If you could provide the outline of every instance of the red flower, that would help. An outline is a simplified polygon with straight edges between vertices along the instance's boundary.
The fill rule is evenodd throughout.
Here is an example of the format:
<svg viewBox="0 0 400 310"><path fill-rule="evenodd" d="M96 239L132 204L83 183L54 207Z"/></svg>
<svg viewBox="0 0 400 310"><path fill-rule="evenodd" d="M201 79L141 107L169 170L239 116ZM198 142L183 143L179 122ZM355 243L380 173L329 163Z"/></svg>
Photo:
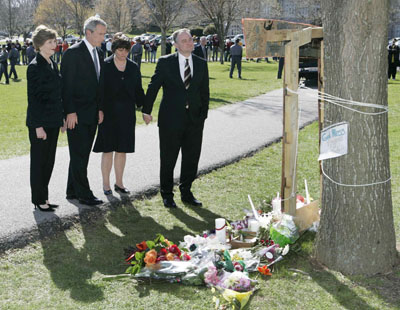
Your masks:
<svg viewBox="0 0 400 310"><path fill-rule="evenodd" d="M181 256L181 252L177 245L173 244L175 245L170 246L168 249L169 252L175 254L180 257Z"/></svg>
<svg viewBox="0 0 400 310"><path fill-rule="evenodd" d="M137 244L136 245L137 249L141 252L147 249L147 245L146 241L142 241L141 243Z"/></svg>
<svg viewBox="0 0 400 310"><path fill-rule="evenodd" d="M190 260L191 260L191 256L186 253L184 254L183 255L183 260L187 260L185 261Z"/></svg>
<svg viewBox="0 0 400 310"><path fill-rule="evenodd" d="M267 265L265 265L261 267L258 267L258 271L262 274L265 275L272 276L272 272L271 274L270 270Z"/></svg>
<svg viewBox="0 0 400 310"><path fill-rule="evenodd" d="M165 255L169 252L164 248L161 248L159 252L159 255Z"/></svg>
<svg viewBox="0 0 400 310"><path fill-rule="evenodd" d="M243 266L238 262L234 262L233 264L236 271L243 271Z"/></svg>

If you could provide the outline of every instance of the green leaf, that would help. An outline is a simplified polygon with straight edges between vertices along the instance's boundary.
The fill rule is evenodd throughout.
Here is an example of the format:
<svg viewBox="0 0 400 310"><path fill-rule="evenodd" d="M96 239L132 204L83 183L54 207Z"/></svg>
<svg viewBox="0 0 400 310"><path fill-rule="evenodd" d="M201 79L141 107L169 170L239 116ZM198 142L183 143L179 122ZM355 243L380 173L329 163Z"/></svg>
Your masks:
<svg viewBox="0 0 400 310"><path fill-rule="evenodd" d="M125 272L126 273L132 273L133 266L131 266L127 268Z"/></svg>
<svg viewBox="0 0 400 310"><path fill-rule="evenodd" d="M157 237L154 242L156 243L163 242L165 239L163 235L161 234L157 234Z"/></svg>
<svg viewBox="0 0 400 310"><path fill-rule="evenodd" d="M146 252L136 252L135 255L135 257L138 262L144 259L145 253Z"/></svg>
<svg viewBox="0 0 400 310"><path fill-rule="evenodd" d="M146 241L146 243L148 247L150 250L154 248L156 243L153 241L148 240L150 241Z"/></svg>

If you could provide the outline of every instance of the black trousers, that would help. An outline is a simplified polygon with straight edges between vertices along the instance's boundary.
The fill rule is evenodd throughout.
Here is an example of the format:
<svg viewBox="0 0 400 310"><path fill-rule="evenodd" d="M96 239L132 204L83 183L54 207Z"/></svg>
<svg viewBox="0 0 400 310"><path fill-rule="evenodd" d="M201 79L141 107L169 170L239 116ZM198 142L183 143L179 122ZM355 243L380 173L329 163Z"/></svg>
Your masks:
<svg viewBox="0 0 400 310"><path fill-rule="evenodd" d="M141 64L142 54L138 54L140 55L133 55L133 61L136 62L139 68L140 71Z"/></svg>
<svg viewBox="0 0 400 310"><path fill-rule="evenodd" d="M92 198L93 194L90 188L87 176L87 168L92 147L96 131L97 124L76 124L75 128L71 130L69 128L67 131L68 142L69 146L70 160L68 177L67 188L66 192L67 196L75 196L84 199Z"/></svg>
<svg viewBox="0 0 400 310"><path fill-rule="evenodd" d="M284 68L284 57L280 57L279 60L278 71L277 75L277 79L281 79L282 77L282 72Z"/></svg>
<svg viewBox="0 0 400 310"><path fill-rule="evenodd" d="M241 77L241 56L236 56L232 55L231 61L230 76L231 77L232 77L235 66L236 65L237 65L238 73L238 77Z"/></svg>
<svg viewBox="0 0 400 310"><path fill-rule="evenodd" d="M192 123L187 114L187 119L185 123L185 128L180 130L159 128L160 150L160 180L161 194L163 198L173 198L173 174L180 149L182 151L182 157L180 179L180 185L179 187L182 195L186 195L190 192L191 186L197 175L198 165L200 157L204 124L196 125Z"/></svg>
<svg viewBox="0 0 400 310"><path fill-rule="evenodd" d="M47 136L47 140L38 139L36 135L36 128L29 128L29 137L31 145L30 152L30 174L31 196L31 200L33 204L45 204L48 199L48 187L54 165L59 132L59 128L44 128Z"/></svg>
<svg viewBox="0 0 400 310"><path fill-rule="evenodd" d="M392 64L389 64L388 69L388 77L390 80L391 76L394 80L396 78L397 68L397 67L396 63Z"/></svg>
<svg viewBox="0 0 400 310"><path fill-rule="evenodd" d="M15 68L16 62L17 61L10 61L10 69L9 76L11 79L11 75L14 74L14 79L18 79L18 76Z"/></svg>
<svg viewBox="0 0 400 310"><path fill-rule="evenodd" d="M8 68L8 64L6 60L5 62L0 63L0 81L1 81L3 73L4 73L7 85L8 84L9 84Z"/></svg>

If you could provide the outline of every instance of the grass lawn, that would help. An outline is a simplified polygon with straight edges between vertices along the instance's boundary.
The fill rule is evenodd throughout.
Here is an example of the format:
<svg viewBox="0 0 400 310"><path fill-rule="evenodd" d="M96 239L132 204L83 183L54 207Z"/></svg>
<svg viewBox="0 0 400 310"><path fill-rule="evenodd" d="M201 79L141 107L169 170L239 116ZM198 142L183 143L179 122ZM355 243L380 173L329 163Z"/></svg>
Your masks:
<svg viewBox="0 0 400 310"><path fill-rule="evenodd" d="M250 157L201 177L194 183L194 191L204 204L203 208L189 208L181 205L177 210L167 210L162 205L160 195L136 200L114 207L103 217L92 223L82 222L74 227L51 238L34 243L22 249L10 251L0 259L0 309L7 309L175 309L214 309L210 289L203 287L190 287L177 284L159 283L144 284L128 279L110 282L103 281L101 276L122 273L125 269L123 249L140 241L153 238L156 233L161 233L171 240L177 242L186 234L195 234L214 227L214 219L218 217L236 219L244 215L243 208L248 208L247 194L251 194L256 205L260 205L264 200L279 190L281 161L281 143L277 143ZM261 287L251 299L249 309L400 309L400 267L388 275L366 277L358 276L348 277L320 267L311 258L314 234L306 233L288 255L287 259L277 264L270 279L257 276ZM400 126L397 121L400 111L400 83L391 81L389 86L390 102L389 127L391 154L394 216L397 240L400 240L399 184L400 176ZM318 129L315 123L301 131L299 141L298 178L307 178L312 197L319 198L318 139ZM299 181L299 192L303 190Z"/></svg>
<svg viewBox="0 0 400 310"><path fill-rule="evenodd" d="M230 64L226 63L222 65L216 62L209 62L210 82L210 89L211 95L210 108L215 108L222 105L243 100L266 92L277 88L282 87L282 80L276 80L277 66L276 62L269 64L265 63L243 62L242 70L243 80L235 79L229 79L229 72ZM17 82L10 80L10 85L6 85L0 84L0 104L1 108L0 119L0 159L4 159L29 153L29 145L27 129L25 125L27 102L26 87L26 66L16 66L18 76L21 80ZM146 63L142 63L143 87L146 90L151 77L154 74L155 64ZM153 110L153 118L156 122L162 91L160 91ZM63 146L67 144L66 135L60 135L59 141L59 145ZM137 115L138 124L144 124L139 111Z"/></svg>

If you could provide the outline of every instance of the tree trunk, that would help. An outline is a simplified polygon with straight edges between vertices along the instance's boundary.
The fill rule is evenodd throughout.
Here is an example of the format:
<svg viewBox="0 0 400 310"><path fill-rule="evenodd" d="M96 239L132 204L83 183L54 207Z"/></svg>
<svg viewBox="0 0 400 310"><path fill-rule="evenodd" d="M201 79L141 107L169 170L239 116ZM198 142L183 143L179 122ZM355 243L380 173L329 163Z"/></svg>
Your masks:
<svg viewBox="0 0 400 310"><path fill-rule="evenodd" d="M161 30L161 56L165 55L166 53L166 35L167 29L166 27L162 27Z"/></svg>
<svg viewBox="0 0 400 310"><path fill-rule="evenodd" d="M330 268L349 274L370 274L383 273L392 270L398 258L395 238L390 181L377 185L359 187L338 185L323 176L322 205L320 227L317 237L315 253L317 259ZM322 0L325 54L324 89L326 93L345 99L387 106L387 36L388 4L387 0ZM337 158L324 161L324 169L326 174L336 181L343 184L368 184L386 180L390 177L388 131L388 113L377 115L365 115L325 102L325 114L324 127L343 121L349 122L348 147L348 154ZM362 107L355 107L357 111L379 112L383 110Z"/></svg>

